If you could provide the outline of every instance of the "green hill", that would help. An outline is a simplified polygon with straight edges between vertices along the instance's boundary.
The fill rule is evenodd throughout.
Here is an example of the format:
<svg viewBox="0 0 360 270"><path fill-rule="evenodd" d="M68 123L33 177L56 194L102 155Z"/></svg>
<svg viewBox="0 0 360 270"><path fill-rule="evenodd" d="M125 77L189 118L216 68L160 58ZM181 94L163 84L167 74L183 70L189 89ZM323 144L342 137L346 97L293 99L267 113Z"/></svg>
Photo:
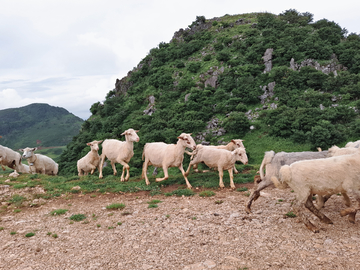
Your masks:
<svg viewBox="0 0 360 270"><path fill-rule="evenodd" d="M70 113L63 108L51 106L47 104L30 104L30 105L18 108L0 110L0 134L2 137L1 144L10 148L16 149L28 147L43 147L64 146L71 142L72 138L79 133L83 120Z"/></svg>
<svg viewBox="0 0 360 270"><path fill-rule="evenodd" d="M162 42L147 55L126 77L116 81L114 90L109 92L104 103L97 102L91 106L92 116L83 123L81 132L68 145L60 159L60 173L76 173L76 161L88 151L85 143L96 139L117 138L123 140L120 134L128 128L139 129L140 142L134 145L135 154L131 161L132 175L141 175L141 153L145 142L162 141L168 143L175 143L179 134L183 132L192 133L198 143L205 141L212 144L217 144L240 138L244 139L250 163L258 167L265 151L292 151L315 150L317 146L325 149L335 144L342 146L347 141L360 138L360 74L360 37L356 34L349 34L335 22L325 19L314 22L312 13L300 13L295 10L288 10L280 14L258 13L235 15L210 19L200 16L185 29L179 29L169 43Z"/></svg>

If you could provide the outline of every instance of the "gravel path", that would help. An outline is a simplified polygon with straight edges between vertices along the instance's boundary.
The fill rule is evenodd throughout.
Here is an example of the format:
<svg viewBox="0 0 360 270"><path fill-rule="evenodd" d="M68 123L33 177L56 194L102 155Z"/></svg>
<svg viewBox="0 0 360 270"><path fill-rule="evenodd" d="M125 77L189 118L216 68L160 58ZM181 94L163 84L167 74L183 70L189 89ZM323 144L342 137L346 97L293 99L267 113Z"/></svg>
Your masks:
<svg viewBox="0 0 360 270"><path fill-rule="evenodd" d="M123 194L74 195L71 199L61 198L47 202L39 207L33 208L27 207L17 214L10 210L0 213L0 254L0 269L17 269L21 270L40 269L174 269L194 270L211 269L360 269L359 244L360 239L359 220L354 224L348 223L347 218L341 218L339 212L344 206L341 196L333 196L327 203L324 212L334 223L333 225L321 224L315 217L311 217L315 224L321 228L320 233L314 234L295 218L284 218L284 214L291 210L291 203L295 196L289 189L283 190L268 188L253 205L253 214L245 214L244 207L247 198L243 192L232 191L228 189L216 191L216 196L201 199L198 195L191 197L167 197L160 195L151 197L145 193ZM113 203L123 203L127 206L122 210L107 210L106 206ZM83 214L87 216L86 221L72 222L68 218L74 214ZM54 209L69 209L65 215L53 216L48 214ZM148 208L148 202L154 199L161 200L157 208ZM24 236L31 232L36 234L31 237Z"/></svg>

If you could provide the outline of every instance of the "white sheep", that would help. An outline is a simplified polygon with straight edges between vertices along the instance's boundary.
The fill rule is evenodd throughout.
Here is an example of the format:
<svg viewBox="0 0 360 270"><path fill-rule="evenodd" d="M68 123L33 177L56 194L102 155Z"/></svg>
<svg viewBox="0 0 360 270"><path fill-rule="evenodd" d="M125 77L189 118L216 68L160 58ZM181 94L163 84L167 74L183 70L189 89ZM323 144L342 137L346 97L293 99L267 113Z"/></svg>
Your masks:
<svg viewBox="0 0 360 270"><path fill-rule="evenodd" d="M294 209L296 213L304 223L308 229L314 232L319 232L318 228L307 219L304 213L305 207L317 216L323 223L332 224L332 221L322 213L313 205L312 200L313 194L323 195L329 195L339 193L354 192L359 205L357 208L349 208L341 211L341 216L349 215L349 222L355 222L356 211L360 209L360 148L356 154L337 156L323 159L298 161L289 165L282 166L279 173L280 180L272 176L272 180L278 188L284 188L286 184L295 191L297 197Z"/></svg>
<svg viewBox="0 0 360 270"><path fill-rule="evenodd" d="M236 149L241 147L245 149L243 142L245 140L237 139L233 139L226 145L208 145L206 146L201 144L197 145L203 147L203 146L211 148L222 149L229 150L227 151L232 151ZM196 151L192 152L184 151L189 155L194 156L196 153ZM197 165L199 164L194 164L193 167L194 171L196 172L200 171L197 169ZM235 174L239 173L238 172L235 166L233 167Z"/></svg>
<svg viewBox="0 0 360 270"><path fill-rule="evenodd" d="M12 169L17 170L17 172L24 173L29 173L29 168L24 164L22 164L22 160L21 155L20 153L16 152L11 149L7 147L3 146L0 145L0 164L3 170L6 170L5 166L6 166Z"/></svg>
<svg viewBox="0 0 360 270"><path fill-rule="evenodd" d="M86 144L92 149L83 157L77 161L77 165L78 175L80 176L84 175L88 175L89 171L92 175L97 167L100 172L99 166L100 164L100 157L98 153L99 147L99 143L100 145L102 141L97 141L95 140Z"/></svg>
<svg viewBox="0 0 360 270"><path fill-rule="evenodd" d="M103 165L106 158L107 158L111 161L111 165L113 170L113 174L116 175L117 171L114 163L119 163L123 165L123 169L121 177L121 181L128 181L130 177L129 169L130 167L128 164L133 156L134 155L133 146L133 142L139 142L139 137L136 133L139 131L131 128L122 133L121 135L125 135L125 141L121 141L114 139L106 139L102 144L102 149L101 160L99 178L103 178L102 169L103 171ZM126 176L124 179L125 169L127 172Z"/></svg>
<svg viewBox="0 0 360 270"><path fill-rule="evenodd" d="M345 146L345 148L350 148L348 147L353 148L359 148L360 146L360 140L353 142L348 142Z"/></svg>
<svg viewBox="0 0 360 270"><path fill-rule="evenodd" d="M188 148L195 150L197 145L191 136L191 134L183 133L176 138L178 138L177 144L168 144L161 142L146 143L143 150L142 159L146 158L143 164L142 174L142 178L144 178L147 185L151 184L150 183L147 176L147 168L150 164L156 167L162 167L164 172L164 178L156 178L156 181L159 182L168 179L168 167L178 167L182 173L186 182L187 187L191 190L191 186L186 176L184 171L182 161L183 163L185 149Z"/></svg>
<svg viewBox="0 0 360 270"><path fill-rule="evenodd" d="M276 153L272 151L265 152L264 157L259 170L261 179L260 183L252 193L247 203L246 202L245 210L247 213L251 213L251 206L252 202L257 200L260 196L260 191L273 184L271 177L278 177L281 166L285 165L289 165L297 161L302 160L313 159L326 158L327 154L327 151L315 152L306 151L304 152L280 152ZM264 169L266 169L266 173L264 176Z"/></svg>
<svg viewBox="0 0 360 270"><path fill-rule="evenodd" d="M244 164L248 164L248 159L246 153L245 148L241 147L234 150L235 151L230 151L223 149L211 148L207 146L197 146L197 152L193 159L190 163L188 168L185 174L187 176L189 173L192 165L197 164L202 162L206 164L209 168L216 168L219 172L219 185L221 188L225 188L223 181L223 170L228 170L230 178L230 185L232 189L235 189L235 185L233 181L233 169L236 161L240 161Z"/></svg>
<svg viewBox="0 0 360 270"><path fill-rule="evenodd" d="M328 152L327 157L337 156L344 155L353 154L357 152L358 148L349 147L345 148L340 148L337 146L332 146L332 147L328 149Z"/></svg>
<svg viewBox="0 0 360 270"><path fill-rule="evenodd" d="M20 149L18 150L23 152L22 158L26 158L30 168L30 172L33 174L38 173L50 175L57 175L58 171L58 164L52 159L51 158L41 154L34 154L34 151L38 150L37 149L37 148L32 148L26 147L28 148Z"/></svg>

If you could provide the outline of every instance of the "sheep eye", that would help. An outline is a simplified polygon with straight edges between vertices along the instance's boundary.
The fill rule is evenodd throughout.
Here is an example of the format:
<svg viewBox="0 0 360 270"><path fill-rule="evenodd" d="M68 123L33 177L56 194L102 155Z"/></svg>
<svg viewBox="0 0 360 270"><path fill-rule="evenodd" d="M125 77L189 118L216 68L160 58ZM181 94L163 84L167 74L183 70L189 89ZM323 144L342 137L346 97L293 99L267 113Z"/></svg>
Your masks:
<svg viewBox="0 0 360 270"><path fill-rule="evenodd" d="M187 144L190 144L189 140L188 142L187 140Z"/></svg>

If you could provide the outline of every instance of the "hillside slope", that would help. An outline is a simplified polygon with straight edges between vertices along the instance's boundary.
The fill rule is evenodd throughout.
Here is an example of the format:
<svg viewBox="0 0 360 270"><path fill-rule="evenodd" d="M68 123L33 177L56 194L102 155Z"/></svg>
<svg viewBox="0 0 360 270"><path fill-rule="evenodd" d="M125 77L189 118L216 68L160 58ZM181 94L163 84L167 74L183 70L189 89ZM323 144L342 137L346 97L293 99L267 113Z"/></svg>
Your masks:
<svg viewBox="0 0 360 270"><path fill-rule="evenodd" d="M198 143L205 141L212 144L217 144L240 138L245 139L250 164L260 164L264 151L298 151L315 149L320 146L325 149L333 144L342 145L347 141L360 137L360 121L359 117L360 101L360 37L355 34L349 34L335 22L323 19L314 23L312 13L300 13L295 10L288 10L281 14L259 13L236 15L210 19L200 16L189 26L176 32L169 43L162 42L155 48L125 77L115 82L115 89L109 92L104 103L96 102L91 108L92 116L83 124L81 133L73 139L61 156L60 167L61 173L75 173L77 159L86 153L86 142L96 139L117 138L123 140L121 133L128 128L139 129L140 142L134 144L135 154L130 163L133 174L140 174L142 149L145 142L161 141L174 144L178 135L183 132L192 133Z"/></svg>
<svg viewBox="0 0 360 270"><path fill-rule="evenodd" d="M78 134L82 124L83 120L70 113L63 108L51 106L47 104L38 104L40 103L17 108L0 110L0 133L2 137L1 144L10 148L16 149L20 148L40 146L44 147L57 146L63 146L68 144L74 136Z"/></svg>

